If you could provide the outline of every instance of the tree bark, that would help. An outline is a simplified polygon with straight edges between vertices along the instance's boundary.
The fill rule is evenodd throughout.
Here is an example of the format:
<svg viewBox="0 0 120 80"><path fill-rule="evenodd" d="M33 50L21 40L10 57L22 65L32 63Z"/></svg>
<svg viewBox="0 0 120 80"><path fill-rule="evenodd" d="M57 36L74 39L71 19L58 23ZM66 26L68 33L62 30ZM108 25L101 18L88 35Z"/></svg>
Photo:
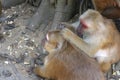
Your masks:
<svg viewBox="0 0 120 80"><path fill-rule="evenodd" d="M42 0L28 0L27 2L33 6L38 7L39 7L40 4Z"/></svg>
<svg viewBox="0 0 120 80"><path fill-rule="evenodd" d="M1 0L2 6L4 8L9 8L13 6L15 6L22 3L26 1L27 0Z"/></svg>
<svg viewBox="0 0 120 80"><path fill-rule="evenodd" d="M60 22L64 22L70 20L73 16L74 15L75 15L76 8L75 7L76 0L58 0L56 7L55 14L52 25L51 29L53 29L57 27Z"/></svg>
<svg viewBox="0 0 120 80"><path fill-rule="evenodd" d="M81 0L80 3L79 13L80 15L84 13L87 9L94 9L94 7L92 1L93 0Z"/></svg>
<svg viewBox="0 0 120 80"><path fill-rule="evenodd" d="M49 22L50 22L53 17L54 13L54 8L51 4L50 6L50 1L48 0L42 0L42 1L37 11L32 17L29 21L26 28L34 32L34 31L40 27L41 25L45 25L43 27L47 26Z"/></svg>
<svg viewBox="0 0 120 80"><path fill-rule="evenodd" d="M39 28L42 26L40 25L45 25L41 27L45 27L50 23L51 23L50 28L52 29L56 27L59 23L59 22L66 21L70 20L76 13L77 5L76 5L78 0L42 0L42 1L37 11L32 17L28 23L27 27L26 28L34 32L35 31Z"/></svg>

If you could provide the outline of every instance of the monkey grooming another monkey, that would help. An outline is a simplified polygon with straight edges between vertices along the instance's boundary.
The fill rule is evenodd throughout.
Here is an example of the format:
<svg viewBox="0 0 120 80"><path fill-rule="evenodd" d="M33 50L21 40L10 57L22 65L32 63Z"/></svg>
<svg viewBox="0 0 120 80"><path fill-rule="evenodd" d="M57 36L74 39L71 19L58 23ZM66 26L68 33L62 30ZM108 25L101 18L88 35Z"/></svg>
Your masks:
<svg viewBox="0 0 120 80"><path fill-rule="evenodd" d="M48 32L47 37L46 35L46 40L44 44L44 49L49 52L48 56L46 56L44 63L44 65L43 66L39 66L35 67L34 72L38 75L49 79L58 80L105 80L104 76L99 66L95 60L86 55L83 54L86 54L81 51L80 52L78 51L68 42L61 36L61 32L59 30L55 30L55 31Z"/></svg>
<svg viewBox="0 0 120 80"><path fill-rule="evenodd" d="M112 20L107 19L102 16L98 11L92 10L88 9L90 10L88 10L80 16L80 22L81 28L78 33L79 33L83 35L83 39L78 36L74 33L68 29L66 28L62 29L61 33L63 37L73 45L79 49L77 50L83 51L88 55L91 57L96 58L101 67L102 71L105 72L109 70L111 66L111 64L118 62L120 59L120 34L116 28L114 22L113 24ZM80 28L80 26L77 27Z"/></svg>

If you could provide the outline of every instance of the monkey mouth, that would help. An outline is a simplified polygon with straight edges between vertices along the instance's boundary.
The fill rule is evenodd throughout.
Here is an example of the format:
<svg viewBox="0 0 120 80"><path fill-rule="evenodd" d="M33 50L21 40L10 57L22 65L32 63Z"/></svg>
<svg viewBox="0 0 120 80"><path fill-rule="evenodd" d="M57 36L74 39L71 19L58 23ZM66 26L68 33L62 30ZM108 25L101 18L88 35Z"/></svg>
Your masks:
<svg viewBox="0 0 120 80"><path fill-rule="evenodd" d="M81 37L84 35L82 33L83 31L81 27L81 25L80 23L76 30L78 36Z"/></svg>

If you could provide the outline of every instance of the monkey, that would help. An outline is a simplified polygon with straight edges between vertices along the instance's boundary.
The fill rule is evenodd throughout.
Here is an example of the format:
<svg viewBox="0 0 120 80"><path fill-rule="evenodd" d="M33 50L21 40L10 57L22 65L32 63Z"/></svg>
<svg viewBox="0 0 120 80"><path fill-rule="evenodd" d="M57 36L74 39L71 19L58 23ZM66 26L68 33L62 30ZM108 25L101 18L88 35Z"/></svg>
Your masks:
<svg viewBox="0 0 120 80"><path fill-rule="evenodd" d="M88 10L81 15L79 19L80 21L80 26L77 27L82 29L77 30L80 31L77 33L82 34L82 38L81 38L75 34L75 33L70 30L66 28L64 28L61 30L61 34L64 38L66 40L72 44L73 46L77 47L77 49L81 51L81 50L89 56L95 58L98 62L100 64L101 70L104 72L106 72L111 68L111 64L118 62L120 59L120 34L116 28L115 25L112 20L105 18L97 11L95 10L90 9Z"/></svg>
<svg viewBox="0 0 120 80"><path fill-rule="evenodd" d="M98 12L102 12L105 8L112 7L118 7L118 1L116 0L92 0L92 2L94 6L95 10L100 11Z"/></svg>
<svg viewBox="0 0 120 80"><path fill-rule="evenodd" d="M95 10L99 11L102 15L103 13L103 16L111 19L116 19L120 18L120 1L118 0L92 0L92 2L94 6ZM116 14L117 14L117 15L116 16Z"/></svg>
<svg viewBox="0 0 120 80"><path fill-rule="evenodd" d="M120 8L120 0L115 0L117 3Z"/></svg>
<svg viewBox="0 0 120 80"><path fill-rule="evenodd" d="M75 49L71 44L62 37L60 30L53 30L55 31L51 31L47 33L46 37L46 41L44 41L43 46L45 50L49 53L45 58L44 63L44 65L40 66L40 65L35 67L34 70L35 74L37 74L39 76L44 77L48 79L59 80L106 80L104 76L102 71L101 71L99 66L97 62L92 58L91 58L83 53L83 51L80 51L80 52Z"/></svg>
<svg viewBox="0 0 120 80"><path fill-rule="evenodd" d="M104 9L102 13L101 14L106 17L110 19L115 19L120 18L120 7L109 7L105 9ZM114 15L113 16L113 14L114 14Z"/></svg>

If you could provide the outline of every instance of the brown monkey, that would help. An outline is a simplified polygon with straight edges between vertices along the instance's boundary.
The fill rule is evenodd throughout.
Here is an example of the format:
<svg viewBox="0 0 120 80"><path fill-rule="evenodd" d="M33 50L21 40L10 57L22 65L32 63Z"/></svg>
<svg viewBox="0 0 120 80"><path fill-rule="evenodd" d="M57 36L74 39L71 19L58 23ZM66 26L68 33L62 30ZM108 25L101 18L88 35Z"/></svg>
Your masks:
<svg viewBox="0 0 120 80"><path fill-rule="evenodd" d="M120 7L109 7L105 9L104 9L102 13L102 15L110 19L115 19L120 18Z"/></svg>
<svg viewBox="0 0 120 80"><path fill-rule="evenodd" d="M81 28L78 33L82 34L83 35L83 39L79 37L71 31L69 29L65 28L61 31L61 33L66 40L70 42L70 43L78 48L79 51L79 48L81 52L81 50L88 54L89 56L97 59L100 64L102 71L104 72L108 71L111 66L111 64L115 63L120 60L120 34L117 30L114 23L113 24L112 20L106 19L103 17L102 16L98 11L93 10L89 10L87 11L80 16L80 22ZM78 28L80 28L79 26Z"/></svg>
<svg viewBox="0 0 120 80"><path fill-rule="evenodd" d="M96 10L98 10L101 14L102 12L103 16L107 17L108 18L113 19L120 18L120 1L118 0L92 0L94 6Z"/></svg>
<svg viewBox="0 0 120 80"><path fill-rule="evenodd" d="M119 5L117 0L92 0L92 2L96 10L99 10L97 11L102 12L105 8L112 7L118 7Z"/></svg>
<svg viewBox="0 0 120 80"><path fill-rule="evenodd" d="M99 67L99 66L95 60L86 55L81 51L79 52L68 42L62 37L59 30L54 31L48 32L47 36L46 37L46 41L44 45L44 49L49 52L48 56L45 59L44 65L42 66L37 66L34 70L35 73L40 76L45 77L49 79L60 80L105 80L104 76L102 72Z"/></svg>

